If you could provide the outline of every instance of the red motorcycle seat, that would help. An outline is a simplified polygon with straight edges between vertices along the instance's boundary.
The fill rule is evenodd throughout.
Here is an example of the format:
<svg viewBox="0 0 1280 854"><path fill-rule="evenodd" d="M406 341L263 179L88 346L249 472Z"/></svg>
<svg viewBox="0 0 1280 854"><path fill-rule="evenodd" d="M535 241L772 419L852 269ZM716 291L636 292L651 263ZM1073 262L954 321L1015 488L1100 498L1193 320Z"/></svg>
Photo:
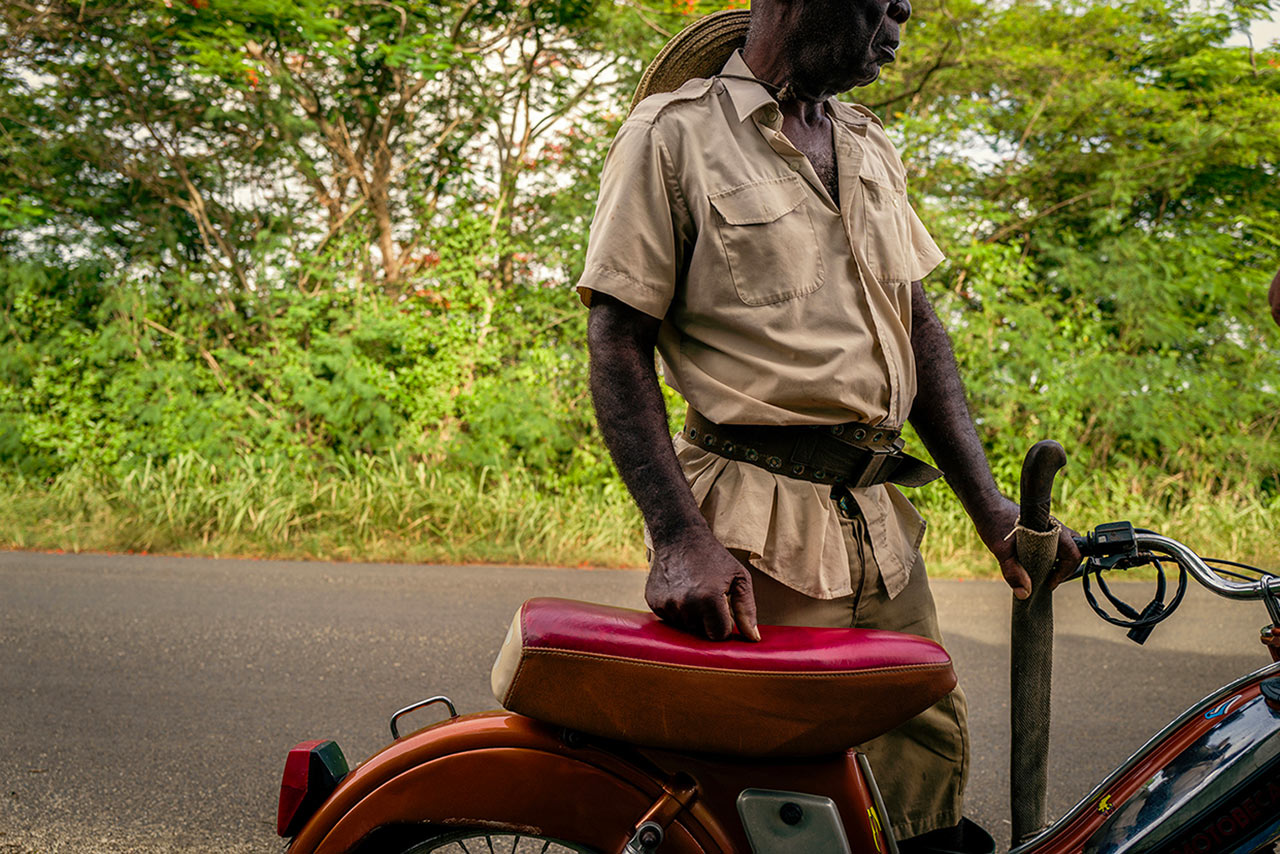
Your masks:
<svg viewBox="0 0 1280 854"><path fill-rule="evenodd" d="M882 734L927 709L956 687L956 679L949 656L939 645L918 636L875 630L760 626L762 641L713 642L679 631L649 613L563 599L541 598L527 601L517 613L491 672L495 697L507 710L586 733L648 747L746 757L793 758L839 753Z"/></svg>

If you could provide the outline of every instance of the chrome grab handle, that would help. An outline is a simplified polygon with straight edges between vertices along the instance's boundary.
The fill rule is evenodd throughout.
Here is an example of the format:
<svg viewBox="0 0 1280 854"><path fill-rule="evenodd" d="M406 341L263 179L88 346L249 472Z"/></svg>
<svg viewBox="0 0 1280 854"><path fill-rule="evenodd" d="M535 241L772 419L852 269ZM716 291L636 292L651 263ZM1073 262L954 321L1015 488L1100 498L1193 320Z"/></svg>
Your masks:
<svg viewBox="0 0 1280 854"><path fill-rule="evenodd" d="M1139 550L1157 552L1171 557L1189 572L1199 583L1217 594L1226 598L1241 600L1266 599L1270 611L1273 607L1273 600L1280 591L1280 579L1265 577L1256 582L1230 581L1220 576L1193 551L1177 541L1159 534L1138 532L1135 538ZM1273 620L1280 615L1272 613Z"/></svg>
<svg viewBox="0 0 1280 854"><path fill-rule="evenodd" d="M398 728L399 719L412 712L442 702L449 710L450 718L457 718L458 714L454 705L450 698L440 695L412 704L397 711L392 716L390 722L390 729L394 740L398 740L400 736Z"/></svg>

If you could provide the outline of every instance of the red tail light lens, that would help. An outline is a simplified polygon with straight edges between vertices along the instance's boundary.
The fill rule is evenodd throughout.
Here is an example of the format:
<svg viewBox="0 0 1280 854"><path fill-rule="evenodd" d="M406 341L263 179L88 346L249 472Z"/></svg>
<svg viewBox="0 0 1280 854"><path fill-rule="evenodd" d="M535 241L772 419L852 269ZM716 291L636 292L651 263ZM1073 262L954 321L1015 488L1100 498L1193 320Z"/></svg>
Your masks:
<svg viewBox="0 0 1280 854"><path fill-rule="evenodd" d="M279 801L277 831L281 837L293 837L336 788L349 771L348 764L338 744L332 740L313 740L300 743L289 751L283 773Z"/></svg>

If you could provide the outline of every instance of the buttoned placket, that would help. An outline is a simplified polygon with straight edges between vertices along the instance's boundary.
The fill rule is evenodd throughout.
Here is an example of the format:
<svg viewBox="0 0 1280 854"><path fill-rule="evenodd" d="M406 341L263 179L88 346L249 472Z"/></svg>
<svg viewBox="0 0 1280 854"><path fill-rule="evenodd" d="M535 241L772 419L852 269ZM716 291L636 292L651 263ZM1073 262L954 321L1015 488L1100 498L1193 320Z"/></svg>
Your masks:
<svg viewBox="0 0 1280 854"><path fill-rule="evenodd" d="M886 333L867 288L867 281L872 278L868 262L855 237L853 230L855 225L854 206L862 191L858 178L866 152L854 134L865 135L865 126L851 129L828 113L828 117L833 126L833 144L841 201L838 207L827 191L807 157L795 147L781 130L782 118L778 104L771 102L755 112L754 120L757 128L771 148L796 172L806 180L831 211L839 215L867 302L869 315L878 339L884 342ZM880 347L880 351L885 359L889 381L889 419L895 427L905 421L902 388L905 382L904 367L892 352L893 348Z"/></svg>
<svg viewBox="0 0 1280 854"><path fill-rule="evenodd" d="M776 103L772 102L756 112L754 118L756 126L768 144L784 161L791 170L801 176L814 190L832 213L839 213L839 208L829 194L808 158L794 146L782 131L782 115Z"/></svg>
<svg viewBox="0 0 1280 854"><path fill-rule="evenodd" d="M863 192L859 178L865 153L863 146L853 135L853 131L837 123L834 138L840 187L843 226L869 309L868 313L879 341L887 340L879 312L873 304L867 283L874 279L867 260L854 231L856 226L855 207ZM904 368L891 347L881 347L880 351L885 359L888 368L890 391L888 418L891 426L899 427L906 419L902 388L905 383ZM867 228L865 205L862 209L862 228Z"/></svg>

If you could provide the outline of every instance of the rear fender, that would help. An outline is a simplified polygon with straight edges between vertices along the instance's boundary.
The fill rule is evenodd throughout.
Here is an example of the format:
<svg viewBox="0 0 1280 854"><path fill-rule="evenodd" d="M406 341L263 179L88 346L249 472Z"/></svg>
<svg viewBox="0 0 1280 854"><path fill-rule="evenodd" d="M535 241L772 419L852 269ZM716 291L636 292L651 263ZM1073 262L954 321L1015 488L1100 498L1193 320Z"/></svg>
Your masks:
<svg viewBox="0 0 1280 854"><path fill-rule="evenodd" d="M333 854L351 851L381 827L416 827L423 832L482 826L569 840L605 852L620 851L639 822L656 803L671 795L653 769L645 770L598 746L572 746L560 737L560 730L519 715L496 712L454 718L399 739L355 769L300 831L289 854ZM725 836L690 819L688 827L678 821L669 826L663 852L698 852L723 850L715 841Z"/></svg>

